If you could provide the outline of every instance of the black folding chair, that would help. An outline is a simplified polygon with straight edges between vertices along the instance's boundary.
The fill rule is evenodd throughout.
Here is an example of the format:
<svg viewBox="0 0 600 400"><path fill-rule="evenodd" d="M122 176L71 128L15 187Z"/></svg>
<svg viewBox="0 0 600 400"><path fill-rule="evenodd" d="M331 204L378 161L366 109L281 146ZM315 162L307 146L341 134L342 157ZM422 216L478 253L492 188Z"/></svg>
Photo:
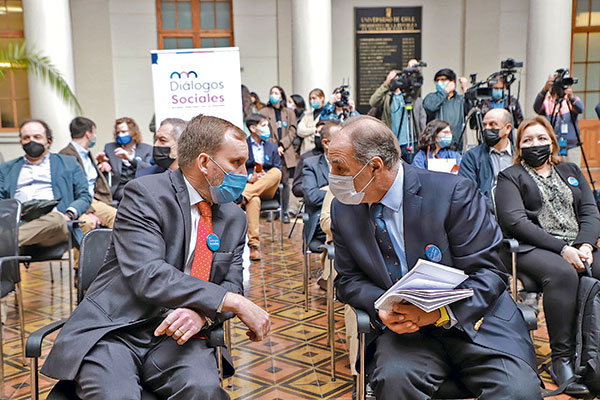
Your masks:
<svg viewBox="0 0 600 400"><path fill-rule="evenodd" d="M283 191L283 184L279 183L277 191L273 199L265 200L261 200L261 213L266 212L270 214L271 220L271 239L274 243L274 213L279 213L280 217L279 219L280 223L280 248L283 249L283 222L281 217L282 213L282 210L280 198Z"/></svg>

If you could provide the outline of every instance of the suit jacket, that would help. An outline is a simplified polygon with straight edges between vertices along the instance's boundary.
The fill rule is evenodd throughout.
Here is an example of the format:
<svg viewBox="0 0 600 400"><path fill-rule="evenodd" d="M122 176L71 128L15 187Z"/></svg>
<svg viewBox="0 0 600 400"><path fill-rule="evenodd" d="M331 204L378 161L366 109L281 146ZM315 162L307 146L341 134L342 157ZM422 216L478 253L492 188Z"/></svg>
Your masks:
<svg viewBox="0 0 600 400"><path fill-rule="evenodd" d="M189 308L218 321L224 318L224 314L217 314L218 307L227 292L242 293L242 254L246 236L247 224L244 212L233 203L212 205L213 231L220 239L220 247L213 255L210 281L204 281L183 273L192 229L189 196L181 170L171 172L146 176L133 180L126 185L115 221L112 238L102 267L83 300L75 310L60 332L41 372L57 379L72 380L77 373L83 358L99 339L109 332L163 315L167 310L181 307Z"/></svg>
<svg viewBox="0 0 600 400"><path fill-rule="evenodd" d="M293 141L296 137L297 123L295 113L291 110L285 107L281 107L281 112L282 132L281 139L278 138L278 133L274 108L268 106L260 109L260 114L264 116L268 119L271 132L271 136L268 140L273 143L284 148L283 161L287 168L294 168L297 163L297 155L293 145Z"/></svg>
<svg viewBox="0 0 600 400"><path fill-rule="evenodd" d="M515 238L520 242L519 247L520 252L528 251L534 248L541 248L560 253L566 242L555 237L544 231L540 225L538 217L543 205L541 194L535 182L522 165L516 164L506 169L499 174L495 198L498 220L506 236ZM595 247L600 235L600 218L592 191L581 171L575 163L562 162L555 166L556 171L562 180L567 183L573 194L573 206L580 229L574 245L588 243ZM577 179L579 185L575 186L567 182L570 177Z"/></svg>
<svg viewBox="0 0 600 400"><path fill-rule="evenodd" d="M281 159L278 152L278 147L274 143L267 141L263 141L264 145L264 162L263 167L264 171L268 171L272 168L277 168L281 170L282 166ZM247 173L248 175L252 174L256 163L254 159L250 137L247 138L248 154L248 158L245 164L246 165Z"/></svg>
<svg viewBox="0 0 600 400"><path fill-rule="evenodd" d="M89 192L87 179L83 170L74 157L60 154L50 153L51 185L55 199L61 199L57 206L58 211L64 213L70 206L77 210L78 215L84 214L91 204L91 196ZM24 163L24 157L19 157L0 165L0 199L14 198L16 191L19 175ZM75 239L78 243L82 239L83 235L80 229L76 228L73 233Z"/></svg>
<svg viewBox="0 0 600 400"><path fill-rule="evenodd" d="M536 369L536 359L531 340L522 316L507 291L508 276L498 254L502 239L502 233L473 182L450 174L431 172L403 164L404 173L403 206L404 241L408 268L412 269L419 258L427 259L424 248L430 244L437 246L442 254L441 264L462 270L469 276L458 288L473 288L474 296L449 305L465 335L465 340L522 358ZM332 231L336 250L335 265L338 275L335 281L339 298L344 302L368 312L374 325L381 327L373 302L390 287L392 283L376 240L374 223L371 219L368 204L349 206L334 200L332 206Z"/></svg>
<svg viewBox="0 0 600 400"><path fill-rule="evenodd" d="M137 178L143 176L162 173L166 171L168 168L166 169L158 165L151 165L151 166L137 170L135 176Z"/></svg>
<svg viewBox="0 0 600 400"><path fill-rule="evenodd" d="M111 192L113 196L116 191L120 181L123 160L114 154L114 150L118 147L121 147L115 142L105 144L104 151L109 160L112 170L111 172L113 176L111 186ZM150 166L150 160L152 156L153 147L144 143L138 143L136 146L135 157L141 158L137 162L136 167L136 171Z"/></svg>
<svg viewBox="0 0 600 400"><path fill-rule="evenodd" d="M329 171L325 154L318 156L306 159L303 165L303 181L302 185L303 189L303 196L306 208L309 218L306 227L309 244L319 223L322 206L326 191L320 188L328 185Z"/></svg>
<svg viewBox="0 0 600 400"><path fill-rule="evenodd" d="M306 159L317 156L322 155L324 151L313 148L313 149L304 153L298 158L296 168L294 172L293 181L291 190L293 194L297 197L302 198L304 194L303 193L302 185L303 179L303 166Z"/></svg>
<svg viewBox="0 0 600 400"><path fill-rule="evenodd" d="M98 175L95 183L94 198L99 201L103 202L109 205L112 205L112 195L106 179L103 174L98 170L97 165L90 152L88 155ZM70 143L58 153L68 155L75 156L79 164L85 172L85 169L83 163L78 154L74 146Z"/></svg>
<svg viewBox="0 0 600 400"><path fill-rule="evenodd" d="M459 175L471 180L477 184L479 190L484 197L489 207L493 210L492 195L492 189L496 182L496 178L494 174L491 158L489 152L489 148L484 142L474 148L469 150L463 154L458 174Z"/></svg>

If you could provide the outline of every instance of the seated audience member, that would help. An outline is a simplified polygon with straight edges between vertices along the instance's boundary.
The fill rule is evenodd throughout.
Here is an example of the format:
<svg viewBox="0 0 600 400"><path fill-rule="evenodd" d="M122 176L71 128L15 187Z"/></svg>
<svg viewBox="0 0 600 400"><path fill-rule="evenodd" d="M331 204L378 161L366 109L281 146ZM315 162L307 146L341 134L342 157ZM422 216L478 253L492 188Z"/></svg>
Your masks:
<svg viewBox="0 0 600 400"><path fill-rule="evenodd" d="M323 110L325 95L321 89L315 88L309 94L309 103L313 110L312 112L305 112L304 115L298 123L298 129L297 134L302 140L302 144L300 150L301 155L313 149L315 145L316 126L320 119L320 115ZM298 169L302 169L298 165Z"/></svg>
<svg viewBox="0 0 600 400"><path fill-rule="evenodd" d="M513 108L515 112L511 114L514 121L514 126L518 126L523 119L523 113L519 101L512 95L508 99L508 91L502 74L498 73L492 76L493 82L491 99L486 99L482 100L481 111L482 115L485 115L489 110L497 108L503 108L510 112Z"/></svg>
<svg viewBox="0 0 600 400"><path fill-rule="evenodd" d="M52 142L52 131L44 121L35 119L28 119L23 121L19 127L19 136L25 155L0 165L0 199L14 198L23 203L32 200L58 200L56 207L46 214L20 225L19 230L19 246L33 245L52 246L68 240L69 231L66 224L67 220L74 220L86 212L90 205L92 198L85 173L74 157L60 154L50 153L49 149ZM79 242L83 236L81 230L77 227L74 232L74 238Z"/></svg>
<svg viewBox="0 0 600 400"><path fill-rule="evenodd" d="M58 153L66 155L74 156L86 175L89 191L92 198L90 208L83 214L78 217L78 219L86 222L80 226L84 234L100 225L112 229L117 210L112 205L112 197L111 192L105 177L98 169L90 150L96 144L96 124L91 120L84 117L76 117L71 122L69 127L71 133L72 141Z"/></svg>
<svg viewBox="0 0 600 400"><path fill-rule="evenodd" d="M138 126L132 118L124 117L116 120L114 134L115 142L107 143L104 148L104 152L97 154L98 168L101 172L112 172L112 177L111 192L114 200L120 201L123 194L123 189L126 183L135 178L136 170L149 167L152 154L152 147L144 143L141 143L142 137Z"/></svg>
<svg viewBox="0 0 600 400"><path fill-rule="evenodd" d="M600 219L593 194L584 176L576 164L560 161L556 136L549 122L543 116L522 121L517 133L515 164L500 173L495 196L498 221L506 236L517 239L520 244L517 259L519 270L537 282L543 289L543 302L552 353L552 365L559 385L574 375L572 360L576 350L575 323L577 314L576 303L579 279L578 274L584 270L583 260L591 265L593 276L600 279L600 256L597 245L600 234ZM567 387L566 394L575 395L587 393L587 388L579 383L573 383Z"/></svg>
<svg viewBox="0 0 600 400"><path fill-rule="evenodd" d="M450 148L452 141L452 132L449 124L445 121L435 119L429 122L426 126L419 139L419 151L415 156L412 165L419 168L425 169L429 169L429 159L455 159L455 166L459 166L461 162L462 157L460 153Z"/></svg>
<svg viewBox="0 0 600 400"><path fill-rule="evenodd" d="M185 129L187 122L178 118L167 118L161 122L160 126L156 134L152 153L152 157L155 164L147 168L139 169L136 173L136 177L163 172L169 169L174 170L178 169L177 154L177 142L181 134Z"/></svg>
<svg viewBox="0 0 600 400"><path fill-rule="evenodd" d="M276 145L268 141L271 133L268 119L260 114L252 114L246 120L246 124L252 135L247 139L248 157L246 162L247 176L247 183L242 194L248 220L248 245L250 249L250 260L261 260L260 248L259 227L260 218L261 200L273 199L282 177L282 165L280 156Z"/></svg>
<svg viewBox="0 0 600 400"><path fill-rule="evenodd" d="M457 379L480 399L541 399L534 349L522 316L507 290L508 275L498 255L502 234L475 185L462 177L423 170L402 162L396 136L380 121L367 115L348 119L339 134L334 135L329 145L328 156L332 169L329 181L330 189L336 198L332 203L331 228L336 249L335 259L337 296L341 301L368 312L375 330L373 340L368 347L367 364L371 385L378 399L430 399L450 374ZM427 313L411 304L394 304L393 311L376 310L373 302L414 266L419 258L426 258L466 273L467 279L458 287L474 289L474 296ZM406 233L403 227L411 227Z"/></svg>
<svg viewBox="0 0 600 400"><path fill-rule="evenodd" d="M459 171L459 175L469 179L476 183L479 190L483 195L491 210L493 210L492 197L492 189L496 184L497 177L500 172L513 164L513 145L510 139L513 127L512 118L509 112L504 109L492 109L485 114L483 121L483 136L484 142L476 147L466 152L463 156Z"/></svg>
<svg viewBox="0 0 600 400"><path fill-rule="evenodd" d="M359 114L355 109L353 100L348 100L348 104L344 104L342 97L343 90L347 90L347 88L339 87L334 90L329 102L325 104L322 111L320 116L320 120L327 120L340 121L350 116L359 115Z"/></svg>
<svg viewBox="0 0 600 400"><path fill-rule="evenodd" d="M436 91L426 95L423 101L423 106L427 113L429 113L428 120L437 119L447 121L450 125L453 135L453 142L460 153L463 149L463 141L461 137L462 132L465 121L465 100L464 96L456 92L456 74L451 69L445 68L440 70L435 74L434 79L436 83ZM460 79L461 88L465 91L466 80L463 78Z"/></svg>
<svg viewBox="0 0 600 400"><path fill-rule="evenodd" d="M241 194L243 186L235 183L240 179L245 183L245 163L248 153L244 132L228 122L217 118L201 115L194 118L180 137L178 156L180 169L168 174L155 174L139 178L127 185L119 209L105 263L82 301L61 330L41 372L56 379L74 380L78 397L84 399L100 398L123 399L139 398L143 386L165 399L229 399L227 392L220 386L215 348L210 348L202 337L207 331L221 324L228 313L235 313L248 328L247 334L253 342L262 340L269 331L269 318L266 312L243 296L242 257L246 234L246 218L239 208L229 202ZM225 347L223 362L230 360Z"/></svg>

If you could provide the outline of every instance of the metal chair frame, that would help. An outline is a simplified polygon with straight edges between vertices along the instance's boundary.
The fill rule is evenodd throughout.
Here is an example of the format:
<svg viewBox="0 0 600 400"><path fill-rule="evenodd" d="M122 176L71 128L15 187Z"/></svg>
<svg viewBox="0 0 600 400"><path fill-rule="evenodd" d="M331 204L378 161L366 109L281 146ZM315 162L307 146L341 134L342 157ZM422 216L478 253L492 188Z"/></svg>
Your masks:
<svg viewBox="0 0 600 400"><path fill-rule="evenodd" d="M261 201L261 212L267 212L270 214L271 222L271 239L273 243L274 241L275 232L274 225L274 213L279 213L280 217L280 247L283 251L283 239L284 235L283 231L282 210L282 205L280 197L283 190L283 184L278 184L278 189L273 199ZM273 202L277 202L276 208L273 206Z"/></svg>

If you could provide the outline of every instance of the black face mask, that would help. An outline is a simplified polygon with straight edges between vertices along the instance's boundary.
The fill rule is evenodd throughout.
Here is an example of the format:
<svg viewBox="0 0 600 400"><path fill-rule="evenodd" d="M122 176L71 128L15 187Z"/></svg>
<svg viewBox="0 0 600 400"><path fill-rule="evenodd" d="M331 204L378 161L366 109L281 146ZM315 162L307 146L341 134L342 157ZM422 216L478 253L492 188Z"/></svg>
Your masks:
<svg viewBox="0 0 600 400"><path fill-rule="evenodd" d="M485 142L488 147L492 147L498 143L501 139L499 135L499 129L495 128L497 129L485 129L483 132L483 137Z"/></svg>
<svg viewBox="0 0 600 400"><path fill-rule="evenodd" d="M175 158L171 158L170 155L171 148L167 146L153 146L153 158L155 163L159 166L167 170L175 160Z"/></svg>
<svg viewBox="0 0 600 400"><path fill-rule="evenodd" d="M324 152L324 149L322 145L321 136L319 135L315 135L314 137L315 145L315 149L320 152Z"/></svg>
<svg viewBox="0 0 600 400"><path fill-rule="evenodd" d="M22 146L25 152L29 157L33 158L37 158L44 153L45 149L45 146L39 143L32 140L31 141Z"/></svg>
<svg viewBox="0 0 600 400"><path fill-rule="evenodd" d="M551 144L546 145L534 146L521 149L521 155L524 162L533 168L539 167L545 163L549 158L551 153Z"/></svg>

